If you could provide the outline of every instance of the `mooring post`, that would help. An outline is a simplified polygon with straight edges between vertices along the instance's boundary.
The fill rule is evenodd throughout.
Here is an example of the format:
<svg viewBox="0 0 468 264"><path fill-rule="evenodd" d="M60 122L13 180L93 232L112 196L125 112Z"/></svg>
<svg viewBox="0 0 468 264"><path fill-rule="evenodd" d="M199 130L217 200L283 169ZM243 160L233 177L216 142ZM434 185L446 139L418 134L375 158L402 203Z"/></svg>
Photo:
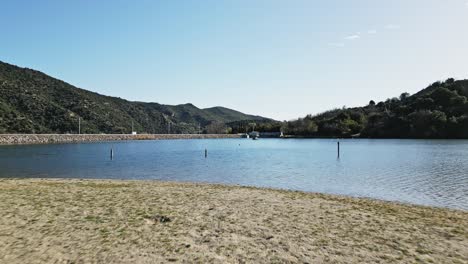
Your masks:
<svg viewBox="0 0 468 264"><path fill-rule="evenodd" d="M113 148L111 148L110 153L110 159L113 160L114 152L113 153Z"/></svg>
<svg viewBox="0 0 468 264"><path fill-rule="evenodd" d="M338 139L337 146L337 153L339 159L340 156L340 143Z"/></svg>
<svg viewBox="0 0 468 264"><path fill-rule="evenodd" d="M205 158L207 158L207 149L205 149Z"/></svg>

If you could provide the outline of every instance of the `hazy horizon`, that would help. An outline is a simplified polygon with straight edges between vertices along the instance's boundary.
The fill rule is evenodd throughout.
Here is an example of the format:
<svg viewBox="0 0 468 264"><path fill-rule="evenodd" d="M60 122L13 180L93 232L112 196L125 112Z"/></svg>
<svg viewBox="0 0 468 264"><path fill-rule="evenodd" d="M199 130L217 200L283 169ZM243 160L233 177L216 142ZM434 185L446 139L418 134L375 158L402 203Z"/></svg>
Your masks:
<svg viewBox="0 0 468 264"><path fill-rule="evenodd" d="M458 79L468 79L468 37L465 33L468 20L468 0L441 1L395 1L387 3L364 0L350 2L334 0L321 3L306 1L293 1L286 4L279 1L204 1L134 1L130 3L123 1L79 2L45 1L37 2L17 1L3 4L4 15L0 19L5 28L5 38L0 44L0 60L23 67L35 69L84 89L133 101L154 102L173 105L191 103L201 108L221 106L247 113L283 120L314 114L345 105L349 107L365 105L371 100L380 101L407 92L414 93L434 82L452 77Z"/></svg>

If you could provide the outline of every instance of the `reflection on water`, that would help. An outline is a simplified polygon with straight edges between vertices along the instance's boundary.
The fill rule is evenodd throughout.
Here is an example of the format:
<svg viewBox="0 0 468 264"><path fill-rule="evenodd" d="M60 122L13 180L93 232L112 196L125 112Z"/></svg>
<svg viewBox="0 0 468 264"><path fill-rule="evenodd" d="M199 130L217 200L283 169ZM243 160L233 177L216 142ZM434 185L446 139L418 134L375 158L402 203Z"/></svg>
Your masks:
<svg viewBox="0 0 468 264"><path fill-rule="evenodd" d="M0 146L0 177L41 177L86 178L149 179L237 184L369 197L387 200L399 201L425 205L448 207L468 210L468 141L458 140L341 140L341 157L337 159L336 140L322 139L263 139L255 141L246 139L215 139L211 140L177 140L45 145L15 146ZM114 159L110 160L110 148L114 149ZM206 159L204 149L209 151Z"/></svg>

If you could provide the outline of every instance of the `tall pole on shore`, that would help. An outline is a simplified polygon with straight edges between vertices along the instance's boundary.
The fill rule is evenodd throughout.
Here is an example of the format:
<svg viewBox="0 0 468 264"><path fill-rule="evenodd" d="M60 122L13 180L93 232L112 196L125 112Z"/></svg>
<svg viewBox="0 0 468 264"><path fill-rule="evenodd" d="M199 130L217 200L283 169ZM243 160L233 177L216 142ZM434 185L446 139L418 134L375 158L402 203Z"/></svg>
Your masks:
<svg viewBox="0 0 468 264"><path fill-rule="evenodd" d="M79 117L79 125L78 123L79 127L78 130L78 134L81 134L81 117Z"/></svg>

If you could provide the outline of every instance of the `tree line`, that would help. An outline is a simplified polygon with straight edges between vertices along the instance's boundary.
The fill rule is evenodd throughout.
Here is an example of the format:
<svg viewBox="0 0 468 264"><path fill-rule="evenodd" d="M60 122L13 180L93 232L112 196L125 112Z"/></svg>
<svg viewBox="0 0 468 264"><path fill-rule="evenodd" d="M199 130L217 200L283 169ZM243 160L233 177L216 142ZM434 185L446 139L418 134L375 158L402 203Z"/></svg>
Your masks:
<svg viewBox="0 0 468 264"><path fill-rule="evenodd" d="M436 82L425 89L413 95L404 92L398 97L391 98L377 103L372 100L365 107L343 108L335 109L315 115L310 115L294 120L281 122L273 121L254 123L257 131L263 132L280 131L287 135L302 137L334 137L345 138L350 137L373 138L432 138L436 139L453 138L468 138L468 80L456 81L452 78L442 82ZM232 132L242 132L254 128L253 123L245 122L232 124Z"/></svg>

